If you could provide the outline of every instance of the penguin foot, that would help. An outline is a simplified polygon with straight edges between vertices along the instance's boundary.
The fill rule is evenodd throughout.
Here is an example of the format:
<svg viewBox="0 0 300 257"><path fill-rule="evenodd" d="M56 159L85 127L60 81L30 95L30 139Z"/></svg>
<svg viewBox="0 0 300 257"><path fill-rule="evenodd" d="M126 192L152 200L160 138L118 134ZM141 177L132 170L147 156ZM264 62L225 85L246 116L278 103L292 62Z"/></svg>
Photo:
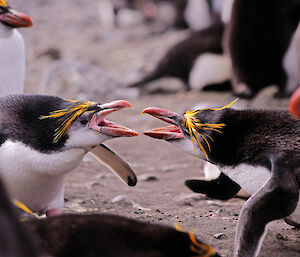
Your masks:
<svg viewBox="0 0 300 257"><path fill-rule="evenodd" d="M62 212L58 209L51 209L46 211L46 216L48 217L59 216L61 213Z"/></svg>
<svg viewBox="0 0 300 257"><path fill-rule="evenodd" d="M185 185L193 191L197 193L202 193L207 195L208 197L221 200L226 200L231 198L235 196L241 188L238 184L233 181L228 177L224 174L222 172L219 177L216 179L208 181L204 180L187 180L185 181Z"/></svg>

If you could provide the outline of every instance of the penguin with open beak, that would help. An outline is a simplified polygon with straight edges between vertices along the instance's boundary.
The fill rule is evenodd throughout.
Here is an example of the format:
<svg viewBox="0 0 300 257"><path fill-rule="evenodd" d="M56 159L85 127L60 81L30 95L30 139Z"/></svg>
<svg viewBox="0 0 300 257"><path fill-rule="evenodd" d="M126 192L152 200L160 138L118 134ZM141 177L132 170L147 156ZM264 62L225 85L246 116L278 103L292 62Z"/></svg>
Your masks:
<svg viewBox="0 0 300 257"><path fill-rule="evenodd" d="M257 256L263 239L266 225L273 220L284 218L290 215L295 211L299 198L300 176L300 121L293 119L287 110L232 110L229 105L221 108L189 111L182 115L169 111L153 107L144 109L142 113L146 113L173 125L166 127L148 130L144 134L154 138L163 139L176 145L185 151L210 162L218 167L222 172L218 182L221 189L217 191L229 198L236 194L242 188L252 195L246 202L239 217L235 242L234 256L244 257ZM233 185L232 190L227 193L228 185Z"/></svg>
<svg viewBox="0 0 300 257"><path fill-rule="evenodd" d="M137 182L137 178L128 164L118 155L102 143L107 140L119 137L127 137L138 136L137 132L106 119L109 113L133 106L127 101L121 100L103 104L87 101L80 101L66 100L55 96L35 95L11 95L0 99L0 136L1 140L0 151L0 173L12 198L16 199L22 202L35 212L45 213L49 216L57 214L59 208L63 207L65 176L77 167L87 152L91 152L97 159L108 167L129 186L134 186Z"/></svg>
<svg viewBox="0 0 300 257"><path fill-rule="evenodd" d="M84 257L105 256L132 257L171 257L175 256L188 257L221 257L214 248L198 240L193 233L189 233L183 232L182 228L176 224L176 229L163 225L146 223L115 215L101 214L82 215L78 214L65 214L58 216L46 219L30 220L24 223L38 247L39 251L42 256L53 256L57 257L62 256Z"/></svg>
<svg viewBox="0 0 300 257"><path fill-rule="evenodd" d="M0 64L0 75L1 81L0 96L3 96L11 94L19 94L24 93L25 69L25 47L24 40L22 36L17 29L30 27L34 24L31 19L28 15L21 12L15 10L9 6L5 0L0 0L0 57L1 55Z"/></svg>

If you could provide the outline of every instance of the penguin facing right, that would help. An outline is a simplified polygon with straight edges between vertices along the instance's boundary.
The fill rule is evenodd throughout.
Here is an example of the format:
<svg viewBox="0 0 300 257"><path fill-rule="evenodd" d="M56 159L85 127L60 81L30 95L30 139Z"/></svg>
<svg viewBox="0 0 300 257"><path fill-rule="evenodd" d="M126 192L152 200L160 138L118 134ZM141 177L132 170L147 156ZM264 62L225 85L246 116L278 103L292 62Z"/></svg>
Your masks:
<svg viewBox="0 0 300 257"><path fill-rule="evenodd" d="M35 212L45 213L49 216L58 214L64 203L64 188L66 175L78 166L86 153L91 152L97 159L108 167L129 186L134 186L137 182L136 176L131 168L123 159L102 143L107 140L119 137L130 137L139 135L134 131L104 118L110 113L132 105L128 101L121 100L103 104L87 101L65 100L55 96L35 95L11 95L0 99L0 174L12 198L18 200L26 205Z"/></svg>
<svg viewBox="0 0 300 257"><path fill-rule="evenodd" d="M119 216L104 214L92 214L88 215L72 214L66 214L45 219L31 220L23 223L31 234L34 241L38 247L39 253L43 256L63 257L67 256L78 257L93 257L97 256L114 257L172 257L176 256L185 257L221 257L214 248L198 240L193 233L182 232L180 227L176 229L166 226L158 224L150 224Z"/></svg>
<svg viewBox="0 0 300 257"><path fill-rule="evenodd" d="M171 126L144 131L144 134L154 138L163 139L176 145L188 153L195 154L202 159L207 160L218 167L222 172L219 178L220 182L235 183L231 192L225 192L233 196L242 188L252 195L245 203L240 214L236 233L234 257L253 257L258 255L265 233L266 226L269 222L289 216L295 211L299 202L300 174L300 120L294 120L287 110L239 110L229 109L229 105L221 108L189 111L182 115L169 111L153 107L145 108L143 112L169 123Z"/></svg>

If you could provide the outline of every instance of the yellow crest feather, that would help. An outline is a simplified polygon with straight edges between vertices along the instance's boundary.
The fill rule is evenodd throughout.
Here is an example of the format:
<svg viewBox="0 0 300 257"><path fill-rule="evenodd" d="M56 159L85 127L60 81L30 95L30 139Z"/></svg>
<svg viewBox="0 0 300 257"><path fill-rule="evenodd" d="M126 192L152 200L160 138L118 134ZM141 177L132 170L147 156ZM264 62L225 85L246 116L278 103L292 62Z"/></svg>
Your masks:
<svg viewBox="0 0 300 257"><path fill-rule="evenodd" d="M97 103L89 101L88 101L87 101L65 100L69 102L75 103L75 105L74 106L58 110L52 111L49 115L41 116L40 115L40 119L58 118L62 120L62 121L61 125L57 128L55 130L56 132L54 136L53 143L57 143L60 139L66 132L71 125L73 121L87 111L89 111L90 107L97 104Z"/></svg>
<svg viewBox="0 0 300 257"><path fill-rule="evenodd" d="M209 130L214 131L220 133L222 133L221 129L226 126L224 123L214 124L207 123L203 123L198 119L194 116L198 113L204 110L208 110L219 111L228 108L235 103L238 99L236 99L229 104L223 107L214 109L210 108L197 110L187 111L184 115L184 121L186 126L189 130L195 154L196 156L196 150L194 141L194 137L197 140L198 144L206 159L209 160L208 155L204 147L201 143L199 139L198 134L202 137L206 144L208 148L209 152L211 152L211 148L209 142L207 138L213 141L212 137L203 131L205 130Z"/></svg>
<svg viewBox="0 0 300 257"><path fill-rule="evenodd" d="M195 253L199 254L204 257L209 257L215 254L216 252L216 250L208 245L201 243L197 240L193 232L190 232L189 235L189 237L191 241L191 243L190 247L191 251L195 252ZM202 254L205 253L205 255Z"/></svg>

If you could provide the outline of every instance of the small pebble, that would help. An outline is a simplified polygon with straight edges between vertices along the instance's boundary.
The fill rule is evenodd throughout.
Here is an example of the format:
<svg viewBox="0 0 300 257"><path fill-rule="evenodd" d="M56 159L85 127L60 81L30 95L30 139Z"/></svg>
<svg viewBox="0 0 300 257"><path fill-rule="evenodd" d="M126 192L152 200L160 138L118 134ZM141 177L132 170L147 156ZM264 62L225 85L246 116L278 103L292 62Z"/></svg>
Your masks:
<svg viewBox="0 0 300 257"><path fill-rule="evenodd" d="M218 233L214 235L214 239L215 238L219 240L227 238L225 237L227 236L223 233Z"/></svg>

